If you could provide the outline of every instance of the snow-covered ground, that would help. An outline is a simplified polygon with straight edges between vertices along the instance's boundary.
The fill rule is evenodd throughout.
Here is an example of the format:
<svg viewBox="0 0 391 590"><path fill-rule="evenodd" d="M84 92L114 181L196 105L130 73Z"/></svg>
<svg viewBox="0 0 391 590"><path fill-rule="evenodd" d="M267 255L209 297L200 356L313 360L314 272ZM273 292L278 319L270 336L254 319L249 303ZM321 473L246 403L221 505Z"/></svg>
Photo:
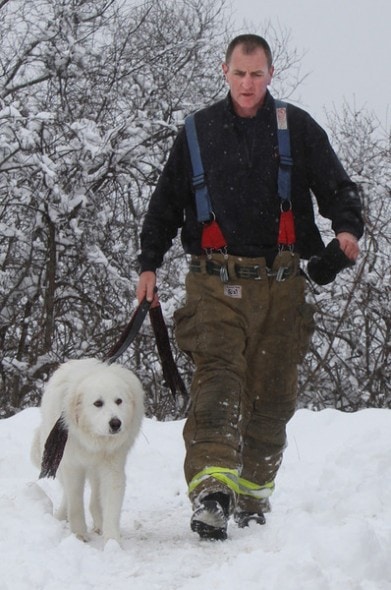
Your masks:
<svg viewBox="0 0 391 590"><path fill-rule="evenodd" d="M59 483L55 480L37 481L38 471L30 464L29 449L33 431L39 421L39 411L34 407L0 423L0 590L200 590L391 590L391 412L386 410L365 410L352 415L330 410L315 413L305 410L298 411L289 426L289 442L273 499L273 508L266 525L240 529L231 523L227 542L200 541L189 529L190 510L182 470L184 451L182 439L183 422L160 423L145 419L140 436L127 462L128 482L122 518L122 549L113 541L103 547L102 539L94 535L89 543L79 542L69 531L66 524L53 519L51 506L59 503Z"/></svg>

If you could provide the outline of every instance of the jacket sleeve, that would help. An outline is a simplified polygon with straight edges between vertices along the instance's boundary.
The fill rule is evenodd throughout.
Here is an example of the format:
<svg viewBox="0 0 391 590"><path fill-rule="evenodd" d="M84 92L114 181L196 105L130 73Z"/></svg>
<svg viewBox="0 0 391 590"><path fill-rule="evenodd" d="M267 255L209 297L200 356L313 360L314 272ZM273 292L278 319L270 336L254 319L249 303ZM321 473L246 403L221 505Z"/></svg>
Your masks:
<svg viewBox="0 0 391 590"><path fill-rule="evenodd" d="M141 252L138 257L139 271L154 271L161 266L165 254L172 245L173 240L176 236L179 228L184 224L184 210L187 204L192 197L191 184L189 170L189 159L184 131L182 129L176 138L165 166L161 174L157 185L152 195L144 221L141 233Z"/></svg>
<svg viewBox="0 0 391 590"><path fill-rule="evenodd" d="M360 198L356 184L351 180L331 146L327 134L311 117L307 115L305 136L307 173L311 190L315 196L319 207L319 212L322 216L331 220L333 231L337 234L344 231L348 232L359 238L363 235L363 222Z"/></svg>

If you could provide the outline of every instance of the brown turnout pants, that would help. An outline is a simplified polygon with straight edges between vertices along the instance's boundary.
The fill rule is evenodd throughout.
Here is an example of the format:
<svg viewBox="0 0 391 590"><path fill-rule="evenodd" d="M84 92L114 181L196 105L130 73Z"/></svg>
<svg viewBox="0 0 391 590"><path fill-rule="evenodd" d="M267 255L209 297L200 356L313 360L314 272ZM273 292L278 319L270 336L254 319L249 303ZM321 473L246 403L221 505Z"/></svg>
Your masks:
<svg viewBox="0 0 391 590"><path fill-rule="evenodd" d="M305 280L298 272L299 263L297 256L283 251L274 261L273 272L282 266L290 269L284 282L267 275L265 259L253 259L228 256L229 283L223 283L219 276L208 274L205 269L205 257L197 258L201 272L189 272L186 278L186 305L175 313L176 337L180 348L190 354L195 364L191 393L192 405L183 431L186 449L185 476L188 483L190 499L194 502L207 493L218 491L228 491L233 501L231 507L237 502L246 510L256 511L263 502L258 497L238 493L237 482L229 480L228 489L225 481L208 474L208 468L215 467L238 473L239 477L265 491L263 498L271 493L286 442L286 424L294 413L297 399L297 366L306 352L313 329L312 306L304 302ZM260 265L260 279L242 279L236 277L235 264L243 266ZM212 255L213 262L224 262L223 255ZM201 473L202 477L194 485L194 478Z"/></svg>

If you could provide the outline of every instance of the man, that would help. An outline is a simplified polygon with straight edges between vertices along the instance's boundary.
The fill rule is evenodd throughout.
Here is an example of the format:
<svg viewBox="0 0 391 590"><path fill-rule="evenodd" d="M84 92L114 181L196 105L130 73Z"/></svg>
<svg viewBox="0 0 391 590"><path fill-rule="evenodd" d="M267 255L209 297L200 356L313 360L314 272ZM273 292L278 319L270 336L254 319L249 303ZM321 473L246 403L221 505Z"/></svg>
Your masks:
<svg viewBox="0 0 391 590"><path fill-rule="evenodd" d="M201 538L226 539L229 516L242 528L252 522L263 525L286 441L286 424L294 413L297 396L297 367L307 350L313 329L313 309L305 300L305 278L299 267L300 258L311 259L313 277L321 284L331 281L338 271L355 261L359 253L358 241L363 231L358 193L332 149L325 133L307 113L292 105L286 105L292 157L290 198L282 204L278 191L280 160L275 101L268 90L274 72L270 47L264 39L255 35L241 35L229 43L222 70L230 90L226 98L194 114L206 183L212 205L211 222L202 224L197 218L191 156L185 130L180 131L151 200L142 231L141 273L137 290L138 299L153 300L156 281L155 273L180 226L184 251L191 255L190 270L186 278L186 305L175 313L177 341L180 347L191 355L195 365L191 394L192 404L184 430L186 450L185 474L193 507L191 527ZM311 193L315 195L320 213L331 220L336 238L326 250L314 221Z"/></svg>

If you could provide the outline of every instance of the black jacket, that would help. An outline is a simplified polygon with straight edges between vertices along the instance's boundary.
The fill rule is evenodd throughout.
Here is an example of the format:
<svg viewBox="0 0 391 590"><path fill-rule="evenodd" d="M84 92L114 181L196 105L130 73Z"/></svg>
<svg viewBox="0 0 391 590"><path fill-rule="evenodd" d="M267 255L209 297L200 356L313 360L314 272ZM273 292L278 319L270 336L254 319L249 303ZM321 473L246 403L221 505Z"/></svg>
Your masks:
<svg viewBox="0 0 391 590"><path fill-rule="evenodd" d="M277 195L278 155L277 130L274 99L268 92L264 104L255 117L250 119L238 117L233 111L230 96L196 113L195 118L202 159L214 212L228 244L228 253L248 257L263 256L266 250L276 251L280 206ZM315 196L320 214L330 219L335 233L347 231L359 238L363 231L360 201L356 186L349 178L334 152L323 129L304 111L290 104L287 111L293 161L292 182L292 205L294 213L297 243L295 248L304 259L319 253L325 248L315 222L311 192ZM161 265L164 255L169 248L180 226L183 247L186 253L201 254L201 224L197 223L194 195L191 182L192 170L184 128L177 136L169 157L150 202L141 233L141 252L139 259L141 271L154 270Z"/></svg>

